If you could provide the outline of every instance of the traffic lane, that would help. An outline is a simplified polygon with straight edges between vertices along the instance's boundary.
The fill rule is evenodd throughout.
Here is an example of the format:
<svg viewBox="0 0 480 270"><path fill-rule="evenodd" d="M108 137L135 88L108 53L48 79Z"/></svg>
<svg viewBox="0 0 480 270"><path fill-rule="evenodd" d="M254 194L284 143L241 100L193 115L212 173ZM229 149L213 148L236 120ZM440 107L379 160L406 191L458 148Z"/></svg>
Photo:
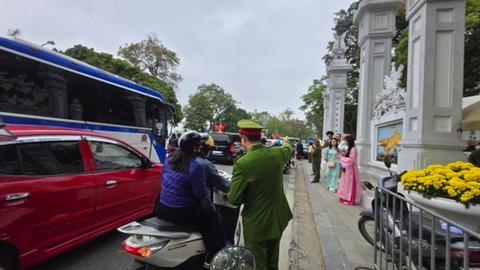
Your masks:
<svg viewBox="0 0 480 270"><path fill-rule="evenodd" d="M121 244L128 236L117 231L113 231L107 234L90 241L76 248L61 254L41 264L30 269L33 270L98 270L96 269L109 270L126 269L132 259L132 257L123 251L120 246Z"/></svg>
<svg viewBox="0 0 480 270"><path fill-rule="evenodd" d="M221 170L226 172L230 174L232 173L233 167L232 165L216 163L214 163L214 164L218 170Z"/></svg>

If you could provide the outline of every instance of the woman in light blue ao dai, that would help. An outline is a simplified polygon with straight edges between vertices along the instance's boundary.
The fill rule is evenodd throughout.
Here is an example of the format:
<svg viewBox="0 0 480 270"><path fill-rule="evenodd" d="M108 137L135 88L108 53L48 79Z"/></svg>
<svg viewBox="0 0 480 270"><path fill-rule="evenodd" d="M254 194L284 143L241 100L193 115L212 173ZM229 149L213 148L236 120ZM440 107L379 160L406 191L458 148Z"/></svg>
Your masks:
<svg viewBox="0 0 480 270"><path fill-rule="evenodd" d="M327 165L327 166L326 173L327 171L326 177L328 189L333 192L336 192L338 187L339 176L340 170L340 162L338 156L338 143L337 139L333 138L330 141L329 147L325 149L327 149L325 155L325 159L327 163L328 164L333 162L334 166L332 167Z"/></svg>

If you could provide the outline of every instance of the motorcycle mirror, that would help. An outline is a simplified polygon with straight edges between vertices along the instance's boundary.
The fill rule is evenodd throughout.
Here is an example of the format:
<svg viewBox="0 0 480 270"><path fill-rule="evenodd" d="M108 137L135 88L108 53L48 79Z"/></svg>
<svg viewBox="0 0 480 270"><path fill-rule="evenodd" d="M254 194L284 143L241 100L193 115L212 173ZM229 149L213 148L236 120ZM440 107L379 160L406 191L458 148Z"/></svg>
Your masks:
<svg viewBox="0 0 480 270"><path fill-rule="evenodd" d="M391 168L391 161L389 156L387 154L384 158L384 162L385 166L389 169Z"/></svg>
<svg viewBox="0 0 480 270"><path fill-rule="evenodd" d="M213 258L210 264L210 270L256 270L256 265L255 260L253 254L247 249L243 247L233 246L224 248L218 252Z"/></svg>

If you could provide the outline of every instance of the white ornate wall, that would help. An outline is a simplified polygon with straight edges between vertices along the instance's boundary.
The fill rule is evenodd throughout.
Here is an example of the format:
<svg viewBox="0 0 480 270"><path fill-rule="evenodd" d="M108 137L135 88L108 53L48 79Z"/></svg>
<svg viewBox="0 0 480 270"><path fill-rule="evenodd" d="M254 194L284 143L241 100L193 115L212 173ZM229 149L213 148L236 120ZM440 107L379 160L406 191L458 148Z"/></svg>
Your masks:
<svg viewBox="0 0 480 270"><path fill-rule="evenodd" d="M328 117L326 117L326 123L323 134L324 136L326 131L332 131L335 133L344 133L345 102L345 93L347 89L347 74L353 68L347 61L345 57L346 48L345 43L345 32L339 36L335 34L335 43L333 49L333 58L327 67L328 85L327 89L328 100L326 101L328 105Z"/></svg>
<svg viewBox="0 0 480 270"><path fill-rule="evenodd" d="M407 5L407 19L409 23L409 48L407 94L407 107L404 119L404 137L402 141L403 150L400 154L401 158L400 169L422 168L433 163L446 163L451 161L465 159L462 151L463 145L456 130L459 126L462 119L464 44L465 0L408 0Z"/></svg>
<svg viewBox="0 0 480 270"><path fill-rule="evenodd" d="M373 109L376 95L380 92L383 87L383 82L385 75L389 74L391 61L392 39L395 33L395 14L402 1L398 0L362 0L354 17L354 22L359 28L359 44L361 52L360 61L360 72L358 109L356 143L359 153L359 166L363 177L369 177L366 174L370 165L369 164L373 159L371 142L372 138L371 127L371 121L373 117Z"/></svg>

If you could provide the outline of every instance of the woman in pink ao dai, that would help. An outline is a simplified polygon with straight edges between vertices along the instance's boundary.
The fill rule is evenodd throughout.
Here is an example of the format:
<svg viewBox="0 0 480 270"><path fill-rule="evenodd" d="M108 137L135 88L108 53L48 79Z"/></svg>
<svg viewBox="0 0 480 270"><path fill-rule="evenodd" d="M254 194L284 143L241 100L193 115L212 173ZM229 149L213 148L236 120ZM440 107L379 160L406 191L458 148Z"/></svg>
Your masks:
<svg viewBox="0 0 480 270"><path fill-rule="evenodd" d="M338 189L338 195L340 202L349 205L353 205L360 202L361 195L360 176L358 167L357 162L357 158L358 154L355 145L353 136L348 135L343 138L343 144L346 144L344 151L340 151L340 155L339 157L342 167L344 170L341 176Z"/></svg>

